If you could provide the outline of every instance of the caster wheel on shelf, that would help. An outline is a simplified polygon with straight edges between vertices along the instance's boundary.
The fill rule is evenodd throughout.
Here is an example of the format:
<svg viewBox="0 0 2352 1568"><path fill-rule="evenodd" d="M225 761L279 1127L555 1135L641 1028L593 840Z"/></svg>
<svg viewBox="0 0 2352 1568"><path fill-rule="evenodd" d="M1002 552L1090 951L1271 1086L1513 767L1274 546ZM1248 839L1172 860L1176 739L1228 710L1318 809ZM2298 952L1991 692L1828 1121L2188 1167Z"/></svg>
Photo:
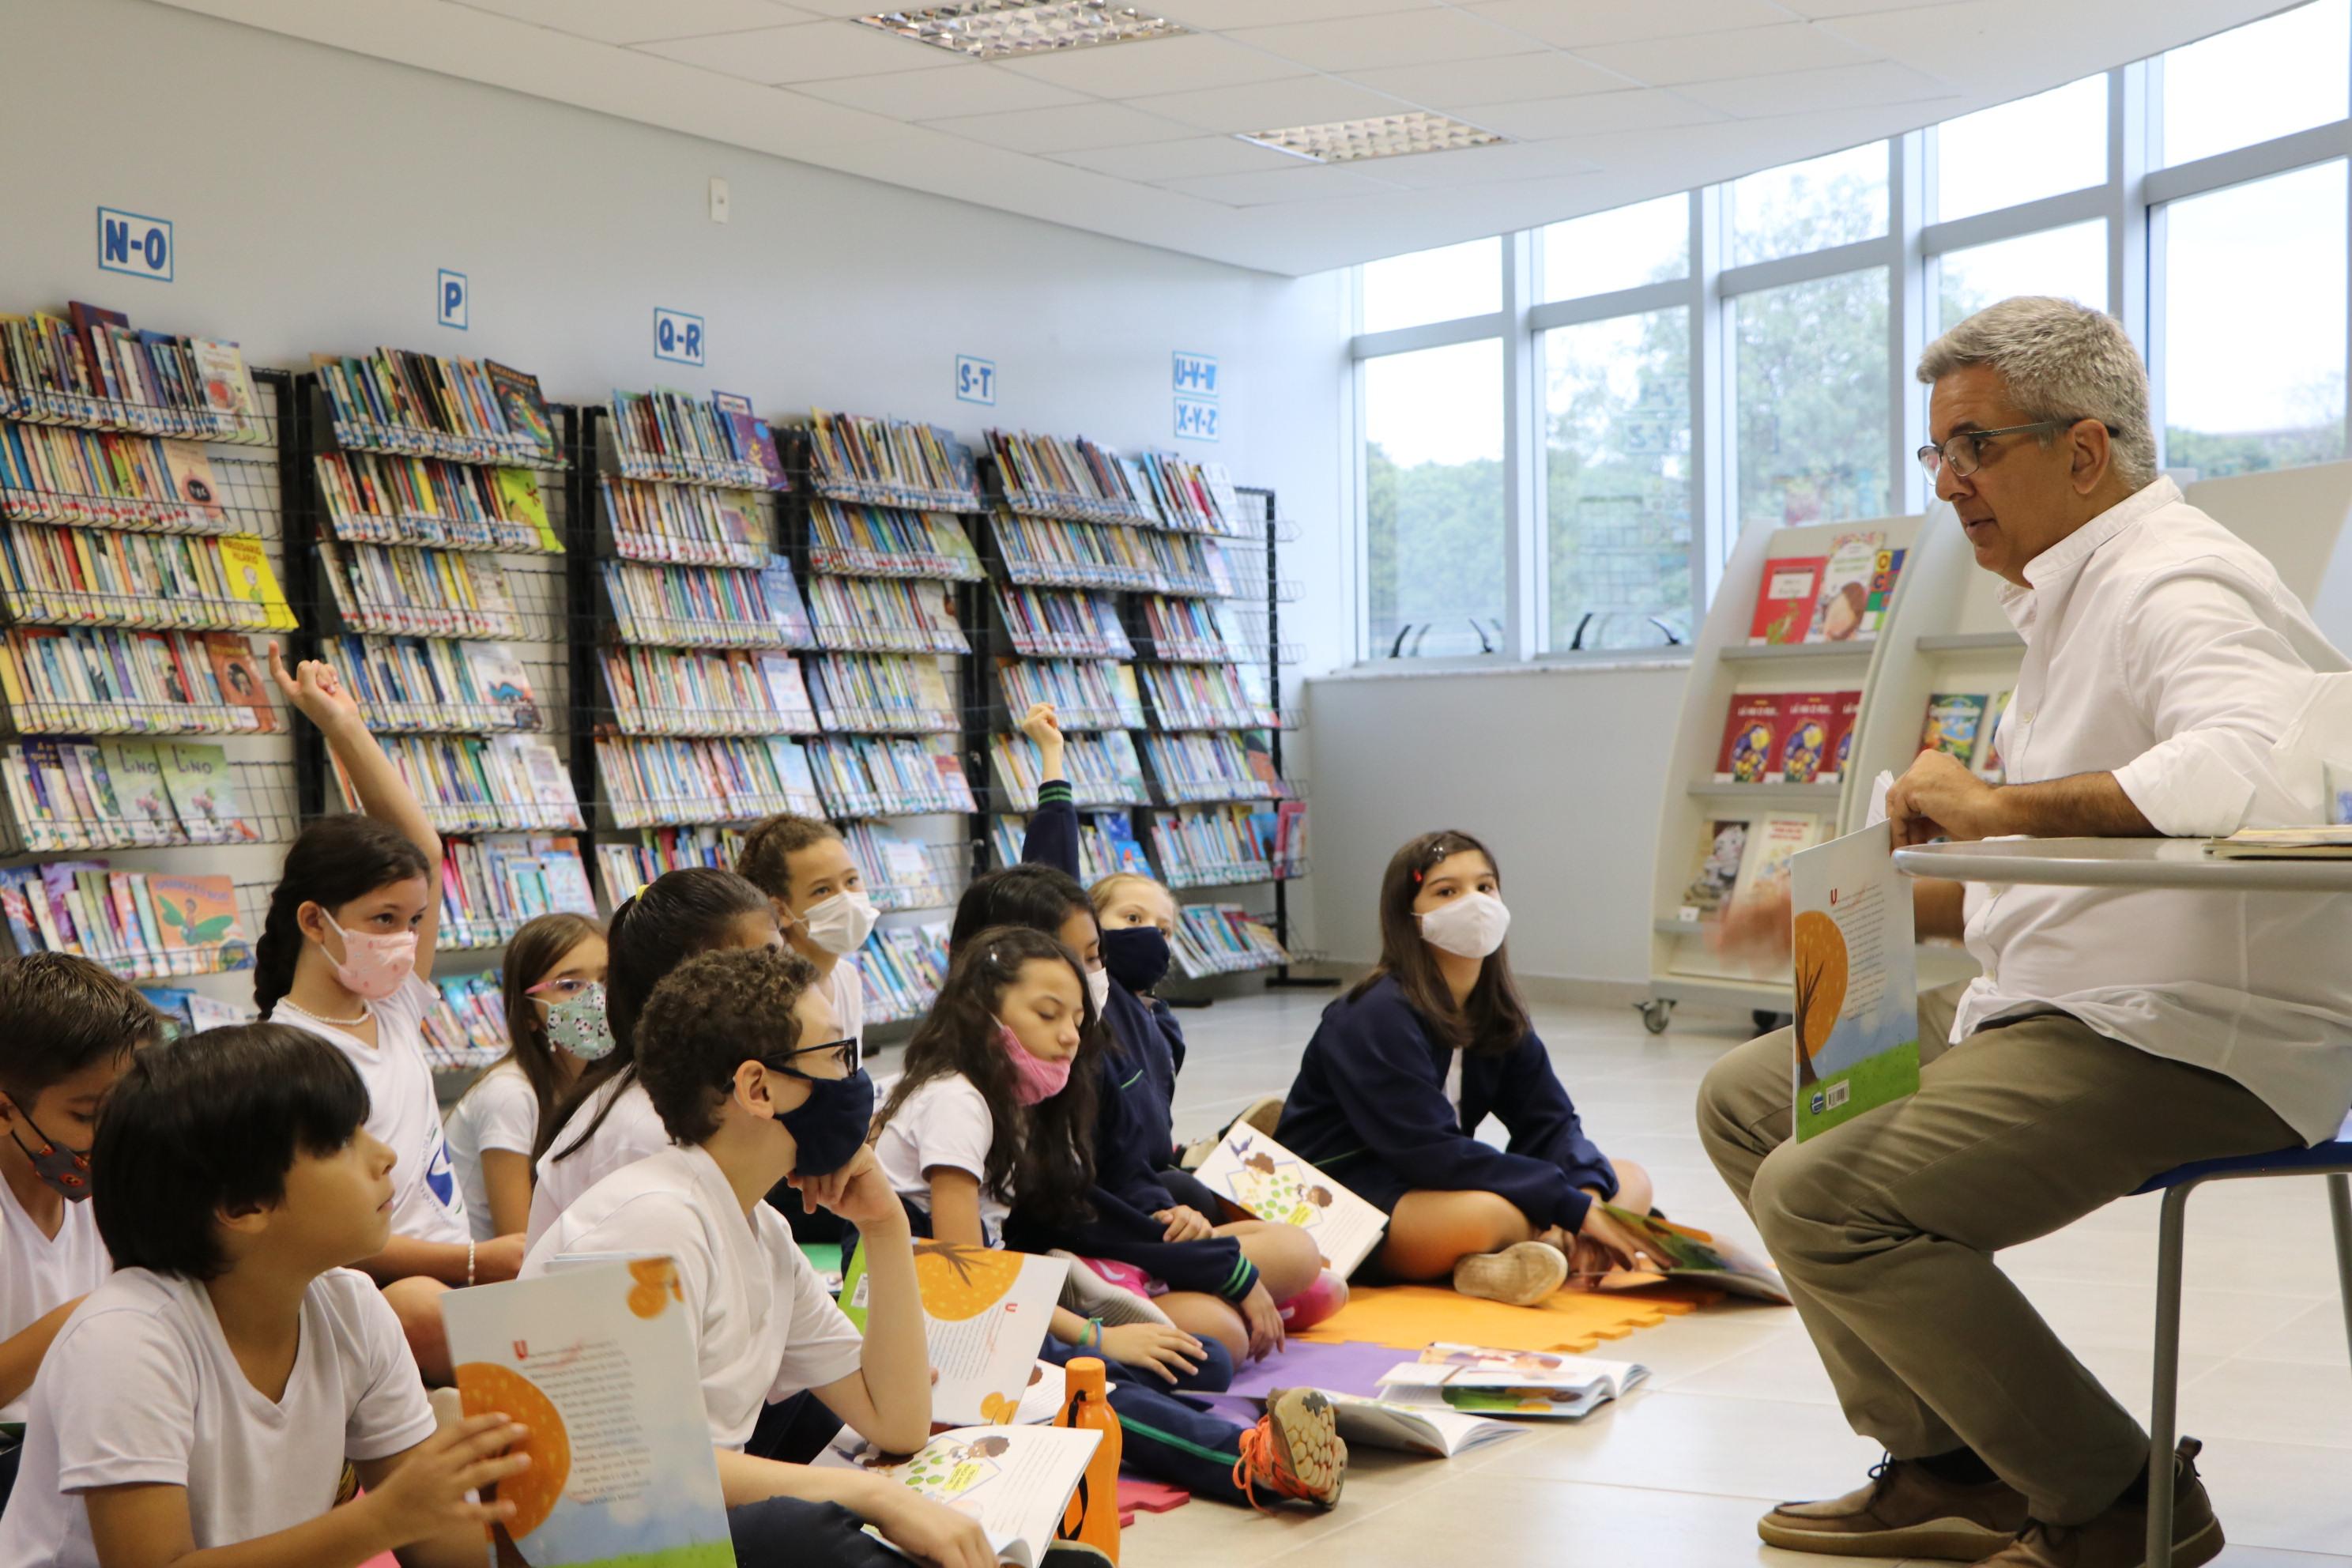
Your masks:
<svg viewBox="0 0 2352 1568"><path fill-rule="evenodd" d="M1671 1000L1653 1000L1637 1005L1643 1026L1648 1033L1654 1036L1662 1035L1668 1026L1675 1005Z"/></svg>

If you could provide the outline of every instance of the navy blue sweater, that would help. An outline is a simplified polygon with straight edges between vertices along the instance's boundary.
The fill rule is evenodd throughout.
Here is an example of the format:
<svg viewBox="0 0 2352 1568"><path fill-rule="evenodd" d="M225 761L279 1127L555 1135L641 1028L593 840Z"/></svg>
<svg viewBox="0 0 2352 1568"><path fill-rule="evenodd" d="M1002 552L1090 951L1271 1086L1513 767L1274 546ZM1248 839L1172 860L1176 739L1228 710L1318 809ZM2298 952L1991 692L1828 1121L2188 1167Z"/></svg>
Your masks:
<svg viewBox="0 0 2352 1568"><path fill-rule="evenodd" d="M1390 1198L1407 1191L1487 1190L1509 1200L1537 1226L1579 1227L1591 1202L1584 1187L1614 1196L1618 1184L1612 1166L1583 1132L1575 1110L1532 1029L1511 1051L1498 1055L1463 1054L1459 1117L1444 1091L1453 1052L1432 1036L1392 977L1383 976L1360 996L1333 1002L1307 1046L1275 1136L1280 1143L1342 1182ZM1491 1112L1511 1133L1507 1152L1478 1141L1470 1134Z"/></svg>

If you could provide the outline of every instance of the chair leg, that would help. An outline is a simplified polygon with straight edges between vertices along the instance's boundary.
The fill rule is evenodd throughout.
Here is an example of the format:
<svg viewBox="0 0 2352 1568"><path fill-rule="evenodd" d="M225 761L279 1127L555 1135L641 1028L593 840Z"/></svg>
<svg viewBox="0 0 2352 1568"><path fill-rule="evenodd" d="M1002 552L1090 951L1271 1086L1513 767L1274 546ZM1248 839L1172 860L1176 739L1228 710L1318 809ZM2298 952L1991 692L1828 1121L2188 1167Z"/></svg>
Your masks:
<svg viewBox="0 0 2352 1568"><path fill-rule="evenodd" d="M2162 1199L2153 1374L2145 1568L2170 1568L2172 1558L2172 1521L2174 1493L2173 1450L2176 1439L2178 1384L2186 1205L2194 1182L2167 1189Z"/></svg>
<svg viewBox="0 0 2352 1568"><path fill-rule="evenodd" d="M2337 1172L2326 1177L2336 1256L2340 1296L2345 1316L2348 1347L2352 1347L2352 1175Z"/></svg>

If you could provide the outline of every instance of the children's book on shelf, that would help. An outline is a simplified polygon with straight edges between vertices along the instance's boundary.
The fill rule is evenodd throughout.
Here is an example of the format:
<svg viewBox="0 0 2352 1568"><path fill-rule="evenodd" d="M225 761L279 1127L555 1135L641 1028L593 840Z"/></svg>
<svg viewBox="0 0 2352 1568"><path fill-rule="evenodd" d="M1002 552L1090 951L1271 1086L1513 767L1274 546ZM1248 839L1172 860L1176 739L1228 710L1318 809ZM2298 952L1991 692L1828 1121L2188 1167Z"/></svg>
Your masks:
<svg viewBox="0 0 2352 1568"><path fill-rule="evenodd" d="M1202 1183L1258 1220L1298 1226L1310 1234L1328 1267L1344 1279L1381 1243L1388 1215L1257 1129L1237 1122L1195 1173Z"/></svg>
<svg viewBox="0 0 2352 1568"><path fill-rule="evenodd" d="M1238 904L1189 904L1182 907L1172 942L1177 968L1185 975L1196 977L1213 973L1234 973L1287 964L1291 959L1265 921Z"/></svg>
<svg viewBox="0 0 2352 1568"><path fill-rule="evenodd" d="M1873 637L1884 626L1907 552L1902 549L1881 548L1876 552L1865 601L1863 632Z"/></svg>
<svg viewBox="0 0 2352 1568"><path fill-rule="evenodd" d="M1751 644L1800 644L1806 640L1821 595L1828 560L1825 556L1769 558L1763 566L1749 635Z"/></svg>
<svg viewBox="0 0 2352 1568"><path fill-rule="evenodd" d="M254 952L236 910L234 884L227 876L187 877L110 869L106 861L53 861L0 870L0 915L16 952L58 952L86 956L130 978L162 978L251 968Z"/></svg>
<svg viewBox="0 0 2352 1568"><path fill-rule="evenodd" d="M1604 1212L1633 1235L1645 1242L1652 1256L1668 1264L1661 1272L1612 1269L1595 1283L1595 1289L1611 1291L1639 1289L1670 1280L1706 1285L1730 1293L1786 1305L1790 1300L1778 1270L1766 1259L1695 1228L1607 1204Z"/></svg>
<svg viewBox="0 0 2352 1568"><path fill-rule="evenodd" d="M857 965L863 986L866 1021L870 1024L897 1022L921 1017L935 1004L946 972L949 923L943 919L913 926L900 925L875 931L859 952Z"/></svg>
<svg viewBox="0 0 2352 1568"><path fill-rule="evenodd" d="M1930 695L1920 749L1947 752L1965 765L1970 763L1976 755L1988 705L1986 695L1948 692Z"/></svg>
<svg viewBox="0 0 2352 1568"><path fill-rule="evenodd" d="M488 1525L486 1558L494 1563L587 1568L728 1568L734 1563L724 1501L702 1401L687 1305L673 1261L664 1257L614 1258L560 1267L547 1275L453 1292L443 1309L456 1384L467 1415L499 1411L527 1427L530 1468L496 1487L498 1500L515 1505L512 1516Z"/></svg>
<svg viewBox="0 0 2352 1568"><path fill-rule="evenodd" d="M939 426L812 410L809 432L813 487L824 495L879 505L970 511L979 507L977 467L967 446Z"/></svg>
<svg viewBox="0 0 2352 1568"><path fill-rule="evenodd" d="M1436 1342L1423 1351L1416 1360L1401 1363L1382 1376L1380 1386L1382 1400L1410 1406L1431 1405L1489 1416L1579 1420L1646 1380L1649 1369L1638 1363L1568 1355L1551 1352L1507 1350Z"/></svg>
<svg viewBox="0 0 2352 1568"><path fill-rule="evenodd" d="M1836 710L1832 719L1819 782L1842 782L1851 763L1852 748L1863 695L1858 689L1835 693Z"/></svg>
<svg viewBox="0 0 2352 1568"><path fill-rule="evenodd" d="M223 702L247 710L247 720L237 727L258 732L274 731L278 727L276 710L270 700L270 688L263 678L249 642L242 636L226 631L204 634L204 647Z"/></svg>
<svg viewBox="0 0 2352 1568"><path fill-rule="evenodd" d="M1751 830L1731 897L1736 900L1748 897L1761 884L1786 874L1792 856L1819 843L1823 831L1823 818L1816 813L1775 813L1759 816Z"/></svg>
<svg viewBox="0 0 2352 1568"><path fill-rule="evenodd" d="M221 844L258 841L258 830L243 816L226 750L219 745L181 742L158 742L155 750L163 778L175 814L192 843Z"/></svg>
<svg viewBox="0 0 2352 1568"><path fill-rule="evenodd" d="M1744 816L1717 816L1710 818L1701 825L1699 856L1696 872L1684 892L1679 918L1689 922L1716 919L1733 896L1754 827L1754 819Z"/></svg>
<svg viewBox="0 0 2352 1568"><path fill-rule="evenodd" d="M1073 1427L999 1425L962 1427L934 1436L920 1453L902 1459L882 1455L847 1427L815 1462L820 1467L855 1468L904 1483L927 1498L977 1521L1000 1562L1019 1568L1037 1568L1054 1540L1101 1436L1094 1431Z"/></svg>
<svg viewBox="0 0 2352 1568"><path fill-rule="evenodd" d="M1825 560L1821 588L1803 641L1810 643L1842 642L1875 635L1868 613L1870 591L1885 541L1884 532L1870 531L1837 535Z"/></svg>
<svg viewBox="0 0 2352 1568"><path fill-rule="evenodd" d="M1810 692L1783 694L1780 699L1780 725L1772 777L1785 783L1808 784L1818 781L1828 760L1838 708L1838 693Z"/></svg>
<svg viewBox="0 0 2352 1568"><path fill-rule="evenodd" d="M1735 693L1731 700L1713 780L1719 784L1762 784L1775 777L1784 697L1779 693Z"/></svg>
<svg viewBox="0 0 2352 1568"><path fill-rule="evenodd" d="M1892 826L1883 822L1791 856L1795 1137L1801 1141L1917 1090L1920 1069L1913 911L1910 884L1894 867Z"/></svg>
<svg viewBox="0 0 2352 1568"><path fill-rule="evenodd" d="M919 1238L914 1244L916 1270L932 1370L932 1420L951 1426L1014 1422L1070 1266L1066 1258L1033 1256L1015 1251ZM862 1333L866 1329L869 1283L862 1245L845 1266L840 1295L842 1309Z"/></svg>
<svg viewBox="0 0 2352 1568"><path fill-rule="evenodd" d="M1459 1411L1441 1402L1410 1403L1318 1389L1329 1405L1339 1436L1352 1448L1378 1448L1438 1458L1451 1458L1494 1442L1522 1435L1530 1428Z"/></svg>
<svg viewBox="0 0 2352 1568"><path fill-rule="evenodd" d="M40 313L0 317L0 416L122 429L142 434L261 445L270 440L256 385L236 343L131 328L124 312L73 300L65 318Z"/></svg>
<svg viewBox="0 0 2352 1568"><path fill-rule="evenodd" d="M2000 724L2013 694L2013 690L2004 689L1994 693L1988 701L1979 731L1976 754L1970 764L1973 772L1988 782L1998 784L2006 782L2006 772L1997 742Z"/></svg>

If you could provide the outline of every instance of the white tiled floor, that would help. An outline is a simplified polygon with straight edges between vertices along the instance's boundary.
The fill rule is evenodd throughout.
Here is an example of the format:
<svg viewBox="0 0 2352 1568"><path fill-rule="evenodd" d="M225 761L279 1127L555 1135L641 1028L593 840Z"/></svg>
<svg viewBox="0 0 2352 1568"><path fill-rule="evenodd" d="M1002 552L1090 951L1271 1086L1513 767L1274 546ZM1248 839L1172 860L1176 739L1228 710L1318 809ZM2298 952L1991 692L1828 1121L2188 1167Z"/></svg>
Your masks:
<svg viewBox="0 0 2352 1568"><path fill-rule="evenodd" d="M1791 1310L1727 1305L1669 1321L1612 1348L1654 1369L1652 1388L1575 1427L1549 1427L1449 1462L1367 1452L1355 1463L1343 1505L1329 1516L1261 1517L1201 1501L1138 1522L1124 1542L1128 1568L1324 1561L1351 1568L1429 1568L1528 1562L1673 1568L1809 1562L1758 1544L1752 1521L1773 1500L1840 1492L1858 1482L1878 1450L1849 1431ZM2208 1443L2202 1466L2232 1546L2221 1561L2231 1568L2352 1566L2352 1367L2334 1290L2328 1222L2317 1181L2221 1184L2193 1203L2183 1369L2182 1427ZM1589 1128L1604 1149L1643 1161L1656 1176L1661 1203L1679 1219L1755 1239L1701 1151L1690 1104L1706 1067L1745 1035L1732 1024L1682 1017L1664 1038L1645 1036L1633 1010L1538 1008L1537 1021ZM2005 1265L2098 1376L2145 1414L2157 1208L2146 1199L2127 1201L2005 1258ZM1212 1132L1258 1093L1283 1091L1328 992L1272 993L1181 1015L1192 1047L1177 1099L1180 1136Z"/></svg>

